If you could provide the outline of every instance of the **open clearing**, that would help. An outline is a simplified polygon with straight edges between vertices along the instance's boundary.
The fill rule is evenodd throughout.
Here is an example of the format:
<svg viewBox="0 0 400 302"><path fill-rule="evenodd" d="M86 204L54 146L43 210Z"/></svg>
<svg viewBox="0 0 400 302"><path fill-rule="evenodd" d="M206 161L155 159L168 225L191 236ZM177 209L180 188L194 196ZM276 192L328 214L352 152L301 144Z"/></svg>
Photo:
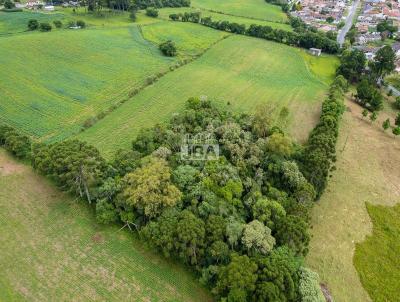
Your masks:
<svg viewBox="0 0 400 302"><path fill-rule="evenodd" d="M327 86L305 63L302 50L275 43L253 38L233 35L216 44L200 58L189 64L163 77L159 81L145 89L102 120L78 136L99 148L107 156L118 148L127 148L141 127L150 127L157 123L167 120L174 113L179 111L189 97L205 95L225 105L229 103L229 108L238 112L251 112L260 104L268 102L275 103L279 109L286 105L291 111L289 129L294 136L301 141L305 139L319 117L320 105ZM325 67L334 74L336 58L330 56ZM327 60L314 57L309 60Z"/></svg>
<svg viewBox="0 0 400 302"><path fill-rule="evenodd" d="M263 0L221 0L217 1L213 0L191 0L191 6L197 8L205 9L232 15L258 19L276 22L286 22L288 18L285 13L283 13L280 6L269 4Z"/></svg>
<svg viewBox="0 0 400 302"><path fill-rule="evenodd" d="M326 191L313 210L313 238L310 245L310 252L307 258L307 264L313 269L318 272L322 280L327 283L335 301L352 302L366 302L371 300L361 283L353 261L356 243L362 242L372 231L372 224L366 208L366 203L390 206L400 201L400 139L394 139L392 134L382 132L381 122L388 117L386 113L381 113L377 121L372 125L367 121L361 119L361 108L353 102L347 102L349 111L344 114L337 148L338 152L337 170L333 174ZM385 280L369 280L366 284L366 289L370 290L374 285L385 289ZM374 259L377 263L381 261L385 262L385 256L382 252L379 259ZM376 278L376 273L363 276L366 278ZM375 268L377 264L367 263L367 265ZM390 300L375 300L380 302ZM378 245L385 245L383 241ZM377 245L375 249L381 249Z"/></svg>
<svg viewBox="0 0 400 302"><path fill-rule="evenodd" d="M17 163L6 154L4 150L0 151L0 301L186 301L212 301L207 292L199 286L198 282L180 266L165 260L142 247L142 243L126 230L119 231L119 226L100 226L95 221L93 212L88 206L78 203L56 189L44 178L35 174L30 167Z"/></svg>

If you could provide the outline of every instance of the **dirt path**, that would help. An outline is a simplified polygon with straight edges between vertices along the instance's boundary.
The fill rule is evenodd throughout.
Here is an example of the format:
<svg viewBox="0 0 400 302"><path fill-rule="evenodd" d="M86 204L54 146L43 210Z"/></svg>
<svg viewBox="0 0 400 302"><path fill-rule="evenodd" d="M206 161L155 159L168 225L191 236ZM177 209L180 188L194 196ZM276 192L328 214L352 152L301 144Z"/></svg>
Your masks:
<svg viewBox="0 0 400 302"><path fill-rule="evenodd" d="M394 139L390 131L383 133L381 124L389 115L381 113L377 121L373 124L361 118L361 107L350 101L346 101L347 108L342 123L338 145L338 155L337 170L330 181L326 192L313 210L313 237L310 247L310 252L307 258L307 264L319 273L322 280L327 283L336 302L366 302L371 300L361 284L356 270L353 264L353 258L356 242L363 241L366 235L371 233L372 225L365 206L365 202L376 204L391 205L400 201L400 138Z"/></svg>

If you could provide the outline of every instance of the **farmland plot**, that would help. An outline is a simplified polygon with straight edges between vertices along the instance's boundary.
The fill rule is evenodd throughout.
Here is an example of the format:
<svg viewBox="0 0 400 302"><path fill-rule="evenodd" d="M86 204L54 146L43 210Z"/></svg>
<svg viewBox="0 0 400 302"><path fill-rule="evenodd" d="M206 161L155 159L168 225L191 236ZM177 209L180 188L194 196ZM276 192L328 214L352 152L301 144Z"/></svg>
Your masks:
<svg viewBox="0 0 400 302"><path fill-rule="evenodd" d="M203 95L215 100L220 104L227 105L232 110L239 112L253 112L258 104L269 103L276 104L278 113L285 105L291 112L289 129L294 136L301 141L305 139L319 117L320 103L327 88L326 83L318 79L318 75L314 74L303 59L305 55L302 50L263 40L241 36L231 36L215 45L199 59L175 71L168 74L151 86L147 88L127 102L111 114L78 136L96 146L108 156L116 149L129 147L130 142L135 136L140 128L152 126L156 123L167 120L174 112L178 112L189 97ZM333 75L337 60L329 56L331 63L329 67ZM312 58L318 60L323 58Z"/></svg>

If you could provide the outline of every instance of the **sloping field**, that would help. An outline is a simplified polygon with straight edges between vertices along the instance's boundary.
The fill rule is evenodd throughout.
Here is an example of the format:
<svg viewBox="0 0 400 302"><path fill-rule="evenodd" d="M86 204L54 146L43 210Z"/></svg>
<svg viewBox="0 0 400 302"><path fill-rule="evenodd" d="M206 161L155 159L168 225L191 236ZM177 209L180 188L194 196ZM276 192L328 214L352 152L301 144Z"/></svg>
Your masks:
<svg viewBox="0 0 400 302"><path fill-rule="evenodd" d="M202 52L208 48L213 43L229 35L229 33L208 29L193 23L183 22L172 22L165 21L141 26L141 28L144 38L158 45L159 44L168 40L172 40L176 44L178 51L178 56L194 55Z"/></svg>
<svg viewBox="0 0 400 302"><path fill-rule="evenodd" d="M367 121L361 119L361 108L352 102L347 102L348 110L344 115L338 144L337 169L330 180L326 191L319 202L313 207L313 227L309 253L306 260L309 267L318 272L322 280L327 283L335 301L352 302L366 302L371 300L361 283L353 261L356 244L363 241L367 235L372 234L372 223L367 211L365 203L390 206L400 202L400 139L394 139L392 134L382 132L381 124L389 116L385 113L380 113L379 120L372 125ZM384 249L392 249L387 246L381 249L380 245L386 245L384 241L376 242L375 249L379 250L379 258L373 259L374 263L363 262L364 266L362 272L364 279L370 279L366 284L368 289L380 287L380 291L388 286L394 289L395 284L386 284L387 279L375 279L378 274L374 269L379 269L377 263L385 263L390 266L390 259L386 259ZM377 298L376 302L391 301Z"/></svg>
<svg viewBox="0 0 400 302"><path fill-rule="evenodd" d="M240 112L245 111L253 111L257 105L268 102L277 104L278 109L286 106L290 108L292 122L291 127L292 133L300 140L306 138L310 130L319 116L320 104L327 86L317 79L317 75L313 74L307 66L303 58L302 50L263 40L241 36L231 36L215 45L200 58L193 62L177 70L166 75L153 85L148 87L105 118L78 136L100 148L106 155L112 153L115 149L129 147L130 143L140 128L152 126L156 123L164 121L180 110L187 99L193 96L207 96L229 106L233 110ZM331 57L331 66L327 66L334 72L336 59Z"/></svg>
<svg viewBox="0 0 400 302"><path fill-rule="evenodd" d="M262 25L269 26L273 28L280 29L288 31L292 31L292 27L288 24L279 22L274 22L257 19L228 15L221 13L211 12L207 10L203 9L188 8L164 8L159 10L159 17L163 19L169 19L169 15L175 13L196 12L200 12L202 17L211 17L213 21L227 21L233 23L244 24L247 28L252 24Z"/></svg>
<svg viewBox="0 0 400 302"><path fill-rule="evenodd" d="M95 221L92 210L58 191L43 178L36 174L29 167L16 163L0 149L0 301L169 301L211 301L210 297L194 278L179 266L165 260L143 248L142 243L133 238L132 234L125 230L120 231L118 226L100 226Z"/></svg>
<svg viewBox="0 0 400 302"><path fill-rule="evenodd" d="M269 4L264 0L221 0L217 1L213 0L192 0L191 5L192 7L204 9L243 17L259 19L268 21L279 22L283 22L287 21L287 17L285 13L282 12L280 6Z"/></svg>
<svg viewBox="0 0 400 302"><path fill-rule="evenodd" d="M65 137L79 129L85 119L110 106L127 95L130 90L141 85L147 77L168 68L175 60L161 55L157 47L142 38L137 27L126 28L91 29L74 31L66 30L48 33L38 33L14 35L1 38L0 57L0 100L0 120L1 120L38 137Z"/></svg>

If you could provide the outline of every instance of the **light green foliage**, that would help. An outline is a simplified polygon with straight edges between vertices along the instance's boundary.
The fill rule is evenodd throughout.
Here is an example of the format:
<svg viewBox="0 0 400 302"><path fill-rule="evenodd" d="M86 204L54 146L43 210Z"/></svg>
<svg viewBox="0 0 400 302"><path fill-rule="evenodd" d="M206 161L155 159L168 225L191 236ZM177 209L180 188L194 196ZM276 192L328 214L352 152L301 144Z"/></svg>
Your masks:
<svg viewBox="0 0 400 302"><path fill-rule="evenodd" d="M242 240L242 243L247 250L249 250L250 254L259 253L264 255L271 251L275 243L275 238L271 234L271 229L266 226L261 222L257 220L253 220L253 221L247 224L244 228Z"/></svg>
<svg viewBox="0 0 400 302"><path fill-rule="evenodd" d="M276 154L284 157L288 157L292 154L293 150L293 145L290 139L283 134L281 133L276 132L269 136L267 142L267 149L272 152Z"/></svg>
<svg viewBox="0 0 400 302"><path fill-rule="evenodd" d="M287 17L280 7L278 6L266 3L264 0L222 0L218 1L210 0L192 0L191 5L196 8L206 9L233 15L265 20L270 21L275 21L282 22L287 21Z"/></svg>
<svg viewBox="0 0 400 302"><path fill-rule="evenodd" d="M313 117L317 116L320 109L317 105L327 87L318 80L316 76L308 70L299 50L280 44L242 36L232 36L216 44L200 58L193 62L163 77L155 84L141 92L112 113L81 134L80 138L86 140L100 148L102 152L109 154L118 147L128 147L131 141L142 127L149 127L162 121L166 121L173 113L182 109L185 101L190 97L205 94L223 104L229 102L232 109L239 112L252 112L256 110L257 105L268 102L277 104L277 114L281 106L286 106L292 112L296 112L292 120L294 133L299 138L307 137L310 129L314 126Z"/></svg>
<svg viewBox="0 0 400 302"><path fill-rule="evenodd" d="M326 301L321 290L319 283L319 278L318 274L309 269L305 267L300 267L300 280L299 289L301 297L301 302L324 302Z"/></svg>
<svg viewBox="0 0 400 302"><path fill-rule="evenodd" d="M263 223L269 227L269 228L273 229L276 223L286 215L285 209L283 208L281 204L276 201L267 199L266 198L257 200L252 209L253 213L253 218Z"/></svg>
<svg viewBox="0 0 400 302"><path fill-rule="evenodd" d="M165 208L174 206L181 199L181 192L170 182L170 168L165 160L156 158L152 158L148 163L128 174L124 177L125 186L123 194L127 204L132 206L143 215L149 218L153 218L159 215Z"/></svg>
<svg viewBox="0 0 400 302"><path fill-rule="evenodd" d="M393 207L377 206L367 204L367 209L373 223L373 231L371 236L366 237L365 241L357 244L353 260L364 288L366 289L373 301L397 301L400 290L400 283L398 282L400 277L400 260L398 252L400 249L400 204Z"/></svg>

